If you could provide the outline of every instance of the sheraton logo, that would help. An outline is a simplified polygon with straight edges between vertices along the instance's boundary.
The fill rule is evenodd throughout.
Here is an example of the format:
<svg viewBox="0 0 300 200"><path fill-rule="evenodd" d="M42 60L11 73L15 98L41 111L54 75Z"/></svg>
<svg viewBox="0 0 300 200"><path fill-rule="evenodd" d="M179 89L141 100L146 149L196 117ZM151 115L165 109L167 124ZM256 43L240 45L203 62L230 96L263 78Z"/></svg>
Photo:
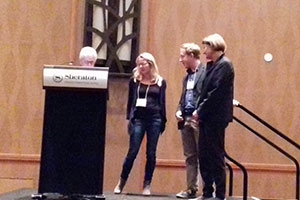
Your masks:
<svg viewBox="0 0 300 200"><path fill-rule="evenodd" d="M63 76L55 75L53 75L53 81L57 83L58 83L62 82L63 78Z"/></svg>
<svg viewBox="0 0 300 200"><path fill-rule="evenodd" d="M83 76L77 75L73 75L69 74L71 75L65 75L65 79L70 80L85 80L92 81L90 80L94 81L98 79L97 78L96 76L89 76L85 75Z"/></svg>
<svg viewBox="0 0 300 200"><path fill-rule="evenodd" d="M53 75L53 81L57 83L59 83L63 81L65 78L65 80L74 81L96 81L97 79L97 77L95 76L91 76L83 75L85 76L78 75L74 75L68 74L70 75L61 76L63 75Z"/></svg>
<svg viewBox="0 0 300 200"><path fill-rule="evenodd" d="M72 67L64 68L61 66L57 67L50 65L45 65L43 71L43 88L50 87L58 87L81 88L87 88L102 89L107 88L108 68L94 68L90 69L79 67Z"/></svg>

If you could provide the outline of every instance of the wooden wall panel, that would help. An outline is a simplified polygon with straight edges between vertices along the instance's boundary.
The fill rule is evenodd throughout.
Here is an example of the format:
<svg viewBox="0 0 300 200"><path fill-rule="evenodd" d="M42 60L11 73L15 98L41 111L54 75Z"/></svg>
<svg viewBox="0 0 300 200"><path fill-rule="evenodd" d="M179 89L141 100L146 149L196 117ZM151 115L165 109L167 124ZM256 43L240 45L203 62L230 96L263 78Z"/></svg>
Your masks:
<svg viewBox="0 0 300 200"><path fill-rule="evenodd" d="M69 43L69 31L70 13L66 11L70 9L71 4L67 2L62 4L60 1L32 1L28 0L22 1L12 1L6 0L0 2L0 6L2 10L0 17L2 23L0 49L0 54L3 59L0 59L1 73L1 78L0 82L2 86L0 90L1 111L0 115L1 121L0 127L2 140L7 142L0 146L0 152L7 153L36 153L40 150L43 112L43 98L44 92L42 89L42 72L43 64L60 64L68 61Z"/></svg>
<svg viewBox="0 0 300 200"><path fill-rule="evenodd" d="M39 165L40 155L38 154L22 154L24 155L16 154L8 154L0 153L0 187L1 185L0 193L11 192L9 191L16 190L22 188L37 188L38 182L39 169Z"/></svg>
<svg viewBox="0 0 300 200"><path fill-rule="evenodd" d="M233 62L236 74L235 85L235 98L252 111L279 130L283 132L300 144L299 136L297 138L297 126L299 119L299 96L298 92L299 82L296 78L299 70L298 63L300 27L298 10L300 6L300 2L295 0L287 1L275 1L270 0L262 1L240 1L236 0L230 1L166 0L164 1L147 1L145 7L148 11L147 18L146 47L156 58L161 73L167 80L168 123L165 134L161 138L158 151L158 158L164 160L183 160L179 133L176 129L175 112L180 93L181 81L184 71L178 60L178 47L185 42L193 42L200 43L203 37L216 32L221 34L226 40L228 47L227 55ZM293 168L293 163L239 125L234 123L228 129L226 136L226 147L229 154L244 163L251 163L259 165L269 164L274 165L288 165ZM259 186L276 185L277 191L288 191L284 182L286 176L280 169L271 170L278 178L271 183L268 174L263 177L264 171L257 176L260 180L251 179L251 191L254 196L269 197L294 198L293 189L285 193L272 192ZM235 115L249 123L252 127L275 140L276 144L294 155L296 159L300 160L299 150L289 147L287 143L280 142L277 136L272 135L270 131L257 124L254 120L245 116L239 109L235 109ZM181 177L180 186L168 188L169 192L176 192L182 189L185 177ZM272 62L266 63L263 59L264 53L273 53L274 58ZM177 182L178 176L166 176L164 182ZM155 178L159 181L166 167L159 168ZM176 173L171 166L170 171ZM239 186L236 190L241 191Z"/></svg>
<svg viewBox="0 0 300 200"><path fill-rule="evenodd" d="M48 1L38 0L34 1L28 0L18 0L14 1L4 0L0 2L1 11L0 16L1 25L0 30L0 100L0 193L2 193L22 188L33 188L37 189L38 185L39 163L41 145L43 118L44 94L42 87L42 74L43 64L59 64L68 63L70 58L70 43L77 39L79 35L81 40L80 32L71 38L71 15L72 9L76 9L77 16L81 18L83 1L76 1L81 3L81 7L73 1L66 1L54 0ZM77 53L78 51L78 44L82 45L82 42L74 41ZM81 31L81 29L72 32L72 33Z"/></svg>

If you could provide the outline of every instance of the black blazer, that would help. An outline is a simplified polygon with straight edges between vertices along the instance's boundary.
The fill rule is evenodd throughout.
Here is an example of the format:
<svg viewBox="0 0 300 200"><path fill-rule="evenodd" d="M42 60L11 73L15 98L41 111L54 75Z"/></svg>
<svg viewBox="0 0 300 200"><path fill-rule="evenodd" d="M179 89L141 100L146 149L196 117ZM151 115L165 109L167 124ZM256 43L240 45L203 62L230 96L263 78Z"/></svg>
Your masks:
<svg viewBox="0 0 300 200"><path fill-rule="evenodd" d="M223 54L215 63L211 62L207 62L206 72L206 76L204 80L202 89L201 94L199 100L197 104L197 111L200 121L204 123L213 123L216 125L222 125L227 126L230 121L231 123L233 116L233 103L234 81L234 71L233 66L230 60Z"/></svg>
<svg viewBox="0 0 300 200"><path fill-rule="evenodd" d="M195 104L197 103L201 93L202 83L204 79L205 75L205 66L202 64L200 64L197 68L195 73L196 73L194 84L193 93L194 100ZM187 87L188 74L183 78L182 85L182 91L181 96L177 110L178 112L179 110L183 112L184 110L185 103L186 85Z"/></svg>

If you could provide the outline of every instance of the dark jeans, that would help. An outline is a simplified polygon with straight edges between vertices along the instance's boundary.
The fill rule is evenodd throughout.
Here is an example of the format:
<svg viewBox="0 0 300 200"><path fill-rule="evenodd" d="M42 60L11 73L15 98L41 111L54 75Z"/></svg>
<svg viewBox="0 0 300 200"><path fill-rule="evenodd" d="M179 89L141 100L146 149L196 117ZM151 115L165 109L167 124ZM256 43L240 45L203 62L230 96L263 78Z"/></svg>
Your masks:
<svg viewBox="0 0 300 200"><path fill-rule="evenodd" d="M203 182L203 196L207 197L211 197L214 191L213 187L213 183L215 183L216 189L215 193L217 198L223 199L225 198L226 184L226 179L225 162L224 158L225 154L224 143L225 138L224 137L226 125L210 124L200 123L199 140L199 159L200 171Z"/></svg>
<svg viewBox="0 0 300 200"><path fill-rule="evenodd" d="M153 118L149 118L139 119L134 119L133 122L128 122L130 123L129 130L130 139L129 148L127 155L124 161L121 176L122 180L127 180L135 159L138 153L143 139L146 133L147 138L146 153L146 161L144 181L145 182L151 183L152 178L156 163L156 152L158 140L160 133L160 129L162 121L160 118Z"/></svg>

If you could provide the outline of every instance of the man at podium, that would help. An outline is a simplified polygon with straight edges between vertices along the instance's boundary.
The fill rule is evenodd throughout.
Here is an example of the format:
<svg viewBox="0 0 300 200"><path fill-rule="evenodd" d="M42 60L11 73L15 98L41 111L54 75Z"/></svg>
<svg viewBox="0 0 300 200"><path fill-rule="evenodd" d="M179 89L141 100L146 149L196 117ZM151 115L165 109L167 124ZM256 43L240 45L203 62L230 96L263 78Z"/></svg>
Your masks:
<svg viewBox="0 0 300 200"><path fill-rule="evenodd" d="M73 199L105 199L103 192L104 152L105 147L106 117L107 89L108 68L94 67L97 57L96 51L91 47L83 47L80 52L79 57L81 67L75 66L45 66L43 73L43 87L45 90L45 102L42 144L38 194L33 194L32 198L41 199L55 194Z"/></svg>
<svg viewBox="0 0 300 200"><path fill-rule="evenodd" d="M79 61L81 66L93 67L95 65L97 58L97 53L95 49L89 46L86 46L82 48L79 55Z"/></svg>

